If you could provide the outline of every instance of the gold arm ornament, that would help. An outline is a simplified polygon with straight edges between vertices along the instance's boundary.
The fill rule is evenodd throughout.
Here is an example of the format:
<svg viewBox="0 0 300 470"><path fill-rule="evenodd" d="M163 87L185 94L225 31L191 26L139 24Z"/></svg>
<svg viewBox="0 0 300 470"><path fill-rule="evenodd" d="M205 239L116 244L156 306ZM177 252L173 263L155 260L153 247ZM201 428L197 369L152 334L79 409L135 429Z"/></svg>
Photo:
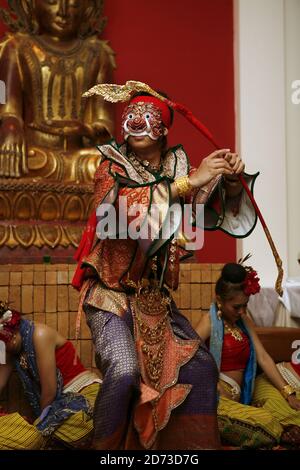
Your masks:
<svg viewBox="0 0 300 470"><path fill-rule="evenodd" d="M188 175L187 175L176 178L174 181L178 194L180 197L184 197L186 194L190 193L193 188L194 187L190 184L189 177Z"/></svg>
<svg viewBox="0 0 300 470"><path fill-rule="evenodd" d="M281 389L281 392L285 399L286 399L291 395L297 394L294 388L291 385L287 384Z"/></svg>

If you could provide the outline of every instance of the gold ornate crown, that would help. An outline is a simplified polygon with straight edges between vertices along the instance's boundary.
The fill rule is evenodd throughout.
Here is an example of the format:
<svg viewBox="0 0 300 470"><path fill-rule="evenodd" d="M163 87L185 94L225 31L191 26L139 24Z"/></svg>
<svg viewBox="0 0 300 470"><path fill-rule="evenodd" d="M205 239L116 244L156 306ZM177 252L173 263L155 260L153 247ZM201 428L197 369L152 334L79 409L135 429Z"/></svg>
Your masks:
<svg viewBox="0 0 300 470"><path fill-rule="evenodd" d="M135 81L131 80L126 82L125 85L110 84L110 83L99 84L94 86L82 95L84 97L90 97L94 95L98 95L102 96L105 100L113 103L129 101L132 95L139 92L145 92L150 94L163 101L169 101L164 97L151 88L150 86L144 83L139 81Z"/></svg>

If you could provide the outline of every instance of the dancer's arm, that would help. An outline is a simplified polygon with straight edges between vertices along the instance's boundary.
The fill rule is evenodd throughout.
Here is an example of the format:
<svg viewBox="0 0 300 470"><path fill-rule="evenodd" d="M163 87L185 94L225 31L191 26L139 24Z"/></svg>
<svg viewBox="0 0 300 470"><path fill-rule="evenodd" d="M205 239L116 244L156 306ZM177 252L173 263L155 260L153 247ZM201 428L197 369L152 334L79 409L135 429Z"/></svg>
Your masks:
<svg viewBox="0 0 300 470"><path fill-rule="evenodd" d="M253 323L244 317L243 320L247 325L251 333L257 357L257 361L261 368L265 373L268 378L275 387L282 393L284 388L287 384L279 372L272 358L265 349L253 327ZM291 407L297 410L300 410L300 401L296 398L295 394L292 394L288 396L287 395L286 399Z"/></svg>
<svg viewBox="0 0 300 470"><path fill-rule="evenodd" d="M1 364L0 367L0 393L3 391L8 381L13 369L12 363L10 362L6 363L8 364Z"/></svg>
<svg viewBox="0 0 300 470"><path fill-rule="evenodd" d="M56 361L55 357L56 337L56 331L51 328L47 327L47 325L37 324L34 333L34 345L36 354L36 358L40 381L41 388L40 405L42 410L53 402L56 396L57 387L56 372Z"/></svg>

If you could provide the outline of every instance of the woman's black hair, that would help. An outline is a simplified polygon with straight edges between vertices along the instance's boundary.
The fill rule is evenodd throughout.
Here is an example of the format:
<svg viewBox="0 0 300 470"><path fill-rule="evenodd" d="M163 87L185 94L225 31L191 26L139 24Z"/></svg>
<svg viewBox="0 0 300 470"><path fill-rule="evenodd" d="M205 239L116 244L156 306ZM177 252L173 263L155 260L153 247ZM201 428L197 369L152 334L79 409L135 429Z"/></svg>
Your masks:
<svg viewBox="0 0 300 470"><path fill-rule="evenodd" d="M245 267L240 264L236 263L228 263L223 267L220 278L217 281L215 289L216 296L220 296L221 300L226 300L238 292L243 291L243 284L245 280L247 273Z"/></svg>

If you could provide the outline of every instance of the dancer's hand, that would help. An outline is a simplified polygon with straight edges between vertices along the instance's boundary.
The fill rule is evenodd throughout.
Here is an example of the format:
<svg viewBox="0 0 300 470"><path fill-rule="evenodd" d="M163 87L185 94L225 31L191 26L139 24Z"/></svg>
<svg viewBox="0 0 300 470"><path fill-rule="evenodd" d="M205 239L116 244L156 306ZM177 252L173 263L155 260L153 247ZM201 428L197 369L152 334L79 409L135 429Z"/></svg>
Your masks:
<svg viewBox="0 0 300 470"><path fill-rule="evenodd" d="M230 153L230 152L225 155L225 159L230 165L233 171L233 174L224 176L226 192L227 198L233 198L241 193L242 185L239 179L239 175L244 171L245 165L237 153Z"/></svg>
<svg viewBox="0 0 300 470"><path fill-rule="evenodd" d="M215 177L222 174L227 175L233 175L235 166L239 170L240 165L236 166L237 161L234 157L230 158L230 162L228 162L229 156L227 155L236 155L229 153L229 149L222 149L214 152L209 155L203 159L200 165L197 170L192 173L189 178L189 181L192 187L200 187L205 185L211 181ZM232 165L231 161L233 162L233 167ZM226 160L226 155L228 156Z"/></svg>
<svg viewBox="0 0 300 470"><path fill-rule="evenodd" d="M224 157L226 161L230 164L230 166L234 173L234 175L238 175L242 173L244 171L245 165L241 158L240 157L237 153L233 153L229 152ZM237 176L232 176L227 178L227 180L233 179L238 180Z"/></svg>
<svg viewBox="0 0 300 470"><path fill-rule="evenodd" d="M298 411L299 409L300 411L300 400L294 395L289 395L287 398L287 400L290 406L294 409Z"/></svg>

